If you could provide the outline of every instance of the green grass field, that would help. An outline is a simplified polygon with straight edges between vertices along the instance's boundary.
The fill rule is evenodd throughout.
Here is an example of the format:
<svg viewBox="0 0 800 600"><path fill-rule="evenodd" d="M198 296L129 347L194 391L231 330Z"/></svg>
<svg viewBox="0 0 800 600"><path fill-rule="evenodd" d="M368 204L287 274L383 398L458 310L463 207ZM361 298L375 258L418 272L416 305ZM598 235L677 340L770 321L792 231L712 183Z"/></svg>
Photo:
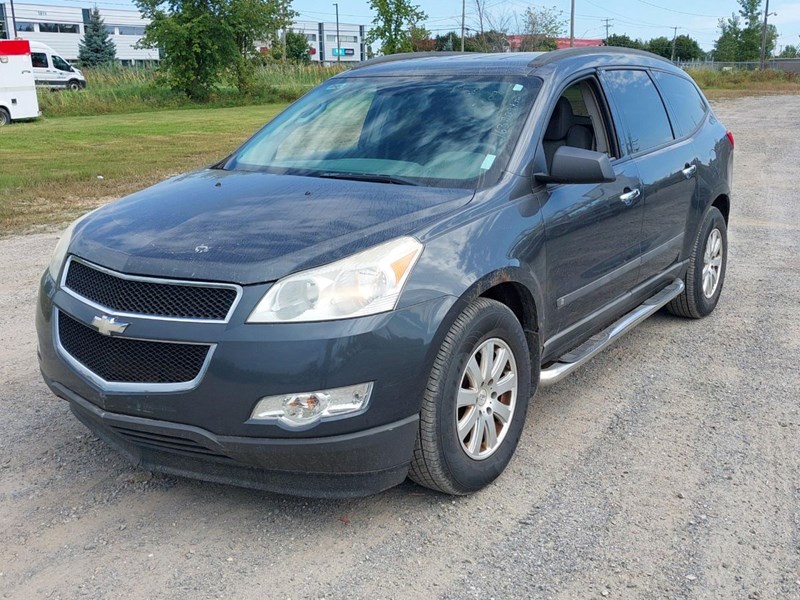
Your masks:
<svg viewBox="0 0 800 600"><path fill-rule="evenodd" d="M271 105L232 108L171 110L143 113L48 119L11 125L0 129L0 229L0 235L31 230L37 226L64 222L102 203L152 184L170 175L209 164L225 156L282 109L285 105Z"/></svg>

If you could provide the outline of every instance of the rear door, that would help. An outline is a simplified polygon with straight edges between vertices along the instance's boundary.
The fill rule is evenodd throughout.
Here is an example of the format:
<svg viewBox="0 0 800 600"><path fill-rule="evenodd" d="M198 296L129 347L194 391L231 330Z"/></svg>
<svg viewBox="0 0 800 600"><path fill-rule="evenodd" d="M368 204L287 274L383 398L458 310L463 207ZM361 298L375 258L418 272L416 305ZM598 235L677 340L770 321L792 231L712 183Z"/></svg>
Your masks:
<svg viewBox="0 0 800 600"><path fill-rule="evenodd" d="M690 207L696 191L696 156L691 138L687 137L678 140L669 117L665 103L651 75L647 70L630 68L604 71L603 83L612 99L622 129L619 133L628 153L635 161L642 184L644 215L642 234L642 258L638 281L643 282L661 273L678 261L683 247L685 227Z"/></svg>

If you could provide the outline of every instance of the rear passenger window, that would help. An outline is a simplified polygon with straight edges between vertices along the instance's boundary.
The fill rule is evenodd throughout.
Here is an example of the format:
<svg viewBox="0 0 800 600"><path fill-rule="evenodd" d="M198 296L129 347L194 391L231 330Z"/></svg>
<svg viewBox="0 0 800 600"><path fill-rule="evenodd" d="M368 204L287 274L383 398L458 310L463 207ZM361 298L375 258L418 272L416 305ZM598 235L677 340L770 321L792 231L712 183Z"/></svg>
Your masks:
<svg viewBox="0 0 800 600"><path fill-rule="evenodd" d="M615 101L616 106L626 126L624 145L630 154L645 151L670 141L674 139L670 123L662 100L653 82L645 70L615 70L606 72L604 77L608 91Z"/></svg>
<svg viewBox="0 0 800 600"><path fill-rule="evenodd" d="M676 121L675 125L679 136L689 135L705 117L707 105L694 84L688 80L672 74L661 72L654 72L653 74L673 112Z"/></svg>

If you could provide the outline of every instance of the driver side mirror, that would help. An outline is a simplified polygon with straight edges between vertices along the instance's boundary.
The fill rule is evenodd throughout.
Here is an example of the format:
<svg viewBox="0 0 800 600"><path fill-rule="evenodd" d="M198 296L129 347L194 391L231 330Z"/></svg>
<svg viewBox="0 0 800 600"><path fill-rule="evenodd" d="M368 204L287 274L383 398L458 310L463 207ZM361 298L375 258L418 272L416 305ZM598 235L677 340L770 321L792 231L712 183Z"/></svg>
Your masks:
<svg viewBox="0 0 800 600"><path fill-rule="evenodd" d="M561 183L568 184L613 182L617 179L608 156L604 153L568 146L561 146L554 154L549 174L539 173L534 175L535 180L541 183Z"/></svg>

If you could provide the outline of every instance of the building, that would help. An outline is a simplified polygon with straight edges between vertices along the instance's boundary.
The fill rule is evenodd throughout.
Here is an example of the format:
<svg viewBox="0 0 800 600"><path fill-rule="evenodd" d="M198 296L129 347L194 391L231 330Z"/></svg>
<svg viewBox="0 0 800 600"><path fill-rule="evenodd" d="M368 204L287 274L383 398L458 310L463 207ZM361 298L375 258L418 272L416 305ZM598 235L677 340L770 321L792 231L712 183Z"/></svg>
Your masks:
<svg viewBox="0 0 800 600"><path fill-rule="evenodd" d="M603 45L604 41L603 39L594 39L574 38L574 47L598 47ZM524 35L507 35L511 52L515 52L519 51L523 41L526 36ZM570 48L570 38L554 38L558 49Z"/></svg>
<svg viewBox="0 0 800 600"><path fill-rule="evenodd" d="M57 6L33 4L14 3L16 26L16 33L13 26L10 3L0 0L0 39L12 39L17 37L46 44L65 59L72 61L78 59L79 45L85 32L85 26L89 21L90 12L93 6L91 2L87 2L85 7L75 6ZM138 11L132 10L100 8L100 13L116 47L117 58L124 64L131 65L157 61L159 57L157 49L140 49L135 46L143 35L148 21L144 20Z"/></svg>
<svg viewBox="0 0 800 600"><path fill-rule="evenodd" d="M310 54L312 61L327 64L338 62L352 63L367 60L367 47L365 41L365 26L347 23L338 23L338 47L337 43L337 23L330 23L303 21L297 21L292 26L292 30L305 35L310 47Z"/></svg>

